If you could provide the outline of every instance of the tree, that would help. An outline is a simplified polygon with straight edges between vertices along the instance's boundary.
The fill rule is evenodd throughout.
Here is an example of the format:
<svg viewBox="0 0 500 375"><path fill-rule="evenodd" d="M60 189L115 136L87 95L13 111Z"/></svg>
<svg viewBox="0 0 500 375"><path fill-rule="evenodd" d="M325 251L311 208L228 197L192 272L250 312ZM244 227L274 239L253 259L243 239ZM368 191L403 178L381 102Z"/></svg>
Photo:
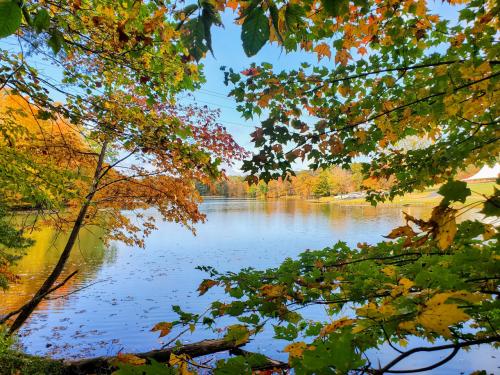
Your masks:
<svg viewBox="0 0 500 375"><path fill-rule="evenodd" d="M331 192L330 177L328 173L328 171L322 171L317 178L316 183L313 190L313 193L315 197L323 197L330 196Z"/></svg>
<svg viewBox="0 0 500 375"><path fill-rule="evenodd" d="M311 197L314 189L315 176L311 173L307 171L297 173L295 177L291 179L293 188L295 193L301 197L307 199Z"/></svg>
<svg viewBox="0 0 500 375"><path fill-rule="evenodd" d="M296 260L288 259L276 268L223 273L209 267L202 268L211 276L200 285L200 295L216 285L222 287L229 298L212 303L206 326L214 326L214 318L234 316L239 322L227 328L228 337L257 338L265 325L272 321L276 338L291 341L284 349L289 355L289 365L298 374L321 373L358 373L419 372L431 370L451 360L460 349L481 344L498 344L499 308L498 299L499 235L496 226L487 222L500 215L500 190L463 205L472 193L465 183L453 178L462 168L494 163L499 152L498 131L499 48L496 39L498 31L498 3L480 0L463 2L449 1L453 15L433 14L425 0L383 1L328 2L304 2L283 5L279 2L236 2L247 26L254 23L265 24L264 15L277 13L277 23L269 22L274 29L276 41L287 49L314 49L320 58L334 56L335 66L331 68L302 64L300 68L275 73L271 64L252 65L240 74L226 68L226 82L234 86L232 94L240 104L238 109L246 119L265 113L265 119L252 135L257 152L243 164L252 183L293 175L292 164L295 160L307 160L312 170L333 165L346 167L359 158L363 159L363 177L373 184L367 199L374 204L437 184L442 199L428 221L405 214L405 224L387 234L387 240L374 245L360 244L354 249L341 242L322 250L304 252ZM394 368L414 353L453 350L444 359L420 368ZM394 359L379 365L365 353L379 349L384 343L394 348ZM251 367L244 356L218 362L217 367L220 372ZM301 310L314 305L325 306L330 318L327 322L309 319ZM457 218L472 207L478 207L488 220L464 220L458 224ZM403 151L398 145L410 135L430 141ZM408 338L419 337L430 345L405 350ZM173 325L191 324L197 320L183 312ZM265 43L271 26L263 26L256 44ZM313 123L303 121L303 113L318 119ZM447 340L445 344L436 344L437 339ZM390 186L379 188L391 179Z"/></svg>
<svg viewBox="0 0 500 375"><path fill-rule="evenodd" d="M334 167L331 171L332 192L336 194L345 194L351 192L355 190L353 177L351 172L347 170L338 167Z"/></svg>
<svg viewBox="0 0 500 375"><path fill-rule="evenodd" d="M50 155L45 164L30 158L36 169L43 170L46 166L51 173L46 177L50 185L60 177L54 171L79 169L78 174L69 178L62 190L71 192L70 200L53 197L56 202L71 209L64 212L57 210L42 199L37 208L46 220L51 220L57 227L70 229L69 238L54 269L33 297L18 311L6 317L17 315L10 328L11 333L18 329L52 288L61 274L82 226L105 224L108 231L106 240L114 239L143 246L143 236L155 229L154 218L146 216L142 211L154 206L163 219L178 222L193 229L192 224L204 219L196 204L201 200L194 186L195 181L208 182L221 176L220 162L230 162L241 150L221 126L216 123L216 114L206 109L175 104L175 95L182 90L195 88L201 78L195 64L183 57L183 45L175 24L168 20L168 9L160 4L133 2L116 3L112 1L96 0L52 3L26 2L22 5L23 16L17 35L20 51L29 50L30 54L1 52L0 86L16 101L25 101L25 108L10 104L0 125L9 132L2 132L2 150L11 160L25 162L34 152ZM27 120L38 124L41 120L54 124L67 123L66 130L58 130L55 137L42 126L37 133L28 135L36 139L35 143L24 143L22 148L12 146L11 137L22 144L23 137L18 135ZM63 76L59 85L32 64L41 56L45 56L61 70ZM8 7L13 19L18 16L18 2L2 2L2 7ZM56 92L65 99L63 103L55 102L50 94ZM9 14L1 12L2 24L9 28L12 20L3 19ZM28 180L29 191L38 191L33 179ZM143 220L139 226L124 210ZM68 164L56 163L63 154ZM84 148L74 152L78 143ZM84 166L79 157L86 155ZM23 171L14 165L12 170ZM6 36L5 27L0 35Z"/></svg>
<svg viewBox="0 0 500 375"><path fill-rule="evenodd" d="M266 323L275 320L275 336L292 342L284 348L289 354L289 365L298 373L385 373L414 353L452 349L452 353L440 361L420 369L400 370L408 372L431 370L447 362L464 346L498 343L499 308L498 303L498 231L493 225L471 219L458 224L457 217L466 209L456 206L472 195L465 183L453 179L459 169L470 164L477 166L494 162L499 152L498 141L498 3L476 0L465 3L447 1L457 17L432 14L425 0L391 1L286 2L259 1L231 1L225 5L238 10L242 29L242 43L247 54L253 55L268 41L275 41L287 50L301 49L315 52L320 59L334 57L335 67L310 67L307 63L294 70L275 72L270 64L253 65L239 74L227 68L225 80L235 86L232 92L245 118L263 114L267 117L252 135L258 152L243 164L250 181L267 188L263 182L293 174L292 163L298 159L307 160L312 169L339 166L347 167L357 158L364 158L364 177L372 181L395 180L388 191L370 191L368 198L373 204L439 183L442 200L428 221L406 215L406 224L388 233L388 240L374 245L360 244L354 249L341 242L327 249L307 252L272 269L262 271L250 269L224 274L205 266L210 276L199 286L200 295L219 285L230 295L224 302L214 301L208 315L190 314L177 309L180 319L157 327L163 336L174 326L200 324L214 326L215 318L233 315L239 322L227 328L227 339L239 343L259 334ZM224 10L225 2L202 2L179 12L179 29L192 45L188 59L200 59L211 47L210 26L220 24L217 12ZM220 373L248 373L252 368L249 357L241 356L217 362ZM395 348L395 359L378 367L364 356L368 350L377 350L384 342ZM499 216L500 195L497 190L477 203L485 216ZM325 305L331 317L329 322L307 320L300 310L312 305ZM409 136L427 137L433 143L401 153L397 143ZM406 339L417 336L432 344L439 338L449 340L447 344L403 350ZM179 358L173 365L185 370L189 359ZM115 23L107 32L121 40ZM317 121L305 123L301 114L309 114ZM349 309L345 317L337 316ZM97 19L97 26L106 25Z"/></svg>

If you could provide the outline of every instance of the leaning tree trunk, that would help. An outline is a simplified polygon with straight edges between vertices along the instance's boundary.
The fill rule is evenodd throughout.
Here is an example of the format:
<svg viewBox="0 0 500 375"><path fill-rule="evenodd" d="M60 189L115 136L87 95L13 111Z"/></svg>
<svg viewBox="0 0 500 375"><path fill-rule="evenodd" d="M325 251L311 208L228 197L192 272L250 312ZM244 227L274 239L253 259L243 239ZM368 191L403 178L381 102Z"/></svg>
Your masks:
<svg viewBox="0 0 500 375"><path fill-rule="evenodd" d="M76 220L73 226L69 237L57 263L50 274L29 302L23 305L20 311L9 330L9 335L11 335L21 327L43 299L48 293L61 274L70 255L84 221L88 209L97 190L99 183L107 146L106 140L101 149L95 171L92 185L81 207Z"/></svg>

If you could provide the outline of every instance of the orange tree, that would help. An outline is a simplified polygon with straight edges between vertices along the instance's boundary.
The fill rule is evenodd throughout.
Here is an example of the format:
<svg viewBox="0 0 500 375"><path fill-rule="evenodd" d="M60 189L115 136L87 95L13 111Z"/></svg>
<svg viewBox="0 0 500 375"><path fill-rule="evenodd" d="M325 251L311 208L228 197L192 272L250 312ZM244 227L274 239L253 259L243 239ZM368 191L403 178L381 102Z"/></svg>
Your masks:
<svg viewBox="0 0 500 375"><path fill-rule="evenodd" d="M162 335L176 325L200 323L211 327L219 317L233 316L238 322L228 328L227 339L246 341L250 337L256 340L265 325L273 324L276 339L291 341L282 347L289 355L289 365L299 374L368 373L407 373L431 370L451 360L460 349L481 344L498 345L500 317L498 298L499 254L497 223L500 205L499 189L488 195L476 195L477 200L467 200L473 193L466 183L453 179L459 169L471 164L478 167L496 162L499 152L499 87L498 2L479 0L445 2L446 12L433 12L426 0L282 1L230 1L226 5L238 10L244 50L252 56L268 41L275 41L287 50L302 49L315 51L319 58L330 57L336 62L329 67L306 64L289 71L275 72L271 64L253 65L240 73L225 68L226 79L244 117L267 116L252 135L257 152L243 164L251 182L290 176L294 160L308 161L311 169L335 165L346 166L364 156L364 176L373 188L381 185L376 182L392 179L389 190L370 189L368 199L373 204L439 183L442 200L427 220L405 214L405 224L388 233L388 240L377 244L360 244L354 249L341 242L322 250L305 252L296 259L286 259L279 267L266 270L245 269L237 273L222 273L209 267L201 267L211 275L199 287L200 294L217 285L227 293L226 301L215 301L204 316L180 311L179 320L163 325ZM447 350L444 359L418 368L407 368L402 361L415 353ZM217 362L216 373L251 373L252 362L241 356ZM394 352L394 359L380 365L372 353L388 345ZM314 305L325 306L326 317L311 320L301 312ZM404 139L416 136L430 140L416 150L401 147ZM476 207L482 219L458 220L463 213ZM404 349L410 339L418 336L430 345ZM303 121L304 113L315 119Z"/></svg>
<svg viewBox="0 0 500 375"><path fill-rule="evenodd" d="M176 94L197 87L203 78L185 48L170 6L159 2L90 0L76 1L0 1L0 37L12 36L6 40L7 49L0 52L0 88L7 99L2 101L1 134L0 143L1 153L9 159L2 159L2 195L9 202L24 202L37 208L41 218L69 231L68 240L56 265L34 296L22 307L2 319L15 318L10 327L11 333L17 330L46 295L53 290L56 281L65 269L66 262L82 227L95 225L106 226L108 233L105 239L115 239L143 246L143 236L155 229L155 218L143 211L149 207L156 208L161 219L178 222L193 229L193 224L204 219L198 208L199 197L194 185L195 181L207 182L222 176L220 165L238 156L241 151L224 128L215 122L218 114L195 106L183 106L176 103ZM52 64L52 68L38 68L44 63Z"/></svg>

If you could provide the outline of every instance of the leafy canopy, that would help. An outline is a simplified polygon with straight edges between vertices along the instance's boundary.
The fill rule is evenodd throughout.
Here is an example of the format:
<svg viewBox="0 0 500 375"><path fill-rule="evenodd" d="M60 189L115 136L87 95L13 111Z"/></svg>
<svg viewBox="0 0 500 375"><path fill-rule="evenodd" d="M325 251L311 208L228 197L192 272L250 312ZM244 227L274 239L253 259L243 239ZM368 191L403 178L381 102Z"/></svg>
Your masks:
<svg viewBox="0 0 500 375"><path fill-rule="evenodd" d="M379 374L397 370L412 372L431 370L451 360L459 349L474 345L498 343L499 308L498 303L498 230L495 225L500 209L498 189L488 196L479 196L463 182L454 179L458 171L468 165L495 164L498 156L499 88L498 3L481 0L447 2L448 13L433 10L426 0L345 2L230 2L244 23L255 12L269 15L269 37L287 50L300 49L316 52L319 59L332 57L334 63L327 66L312 66L305 63L295 69L275 72L271 64L252 65L240 73L224 67L226 83L233 86L231 93L239 104L238 109L245 118L265 117L252 135L257 151L243 166L251 183L293 176L293 163L298 160L308 162L311 169L340 165L347 167L355 160L365 160L363 172L370 189L368 198L373 204L440 183L439 194L444 197L428 219L417 218L405 213L405 224L387 234L387 240L374 245L362 244L350 249L343 241L322 250L305 252L296 259L286 259L279 267L266 270L245 269L238 272L222 273L210 267L200 267L211 275L199 286L201 295L218 285L228 294L226 300L213 302L205 315L182 312L173 326L200 323L215 329L218 318L233 318L239 322L226 328L228 337L247 337L243 333L257 339L265 326L273 325L275 338L290 341L283 349L289 354L289 364L298 374L363 373ZM404 367L402 361L416 352L454 349L443 360L418 369ZM393 347L395 359L379 366L368 353L386 346ZM324 318L310 319L307 308L320 305L327 311ZM430 347L404 349L414 336L427 341ZM462 214L474 208L486 216L480 220L463 220ZM427 140L419 147L406 147L411 136ZM228 360L217 364L216 372L235 365ZM278 23L273 23L273 5L278 7ZM378 189L388 179L394 181L387 190ZM437 340L446 340L446 345L436 344ZM258 34L265 37L266 27Z"/></svg>

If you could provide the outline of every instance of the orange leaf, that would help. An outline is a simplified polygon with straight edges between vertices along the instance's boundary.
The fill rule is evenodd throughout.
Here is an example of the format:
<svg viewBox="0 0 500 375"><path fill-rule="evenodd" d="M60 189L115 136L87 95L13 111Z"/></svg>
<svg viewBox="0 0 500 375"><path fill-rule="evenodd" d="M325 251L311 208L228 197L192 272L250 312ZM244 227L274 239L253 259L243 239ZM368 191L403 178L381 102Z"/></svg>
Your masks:
<svg viewBox="0 0 500 375"><path fill-rule="evenodd" d="M318 61L322 59L321 58L325 56L329 58L331 58L331 51L329 46L325 43L320 43L322 44L318 44L314 49L314 52L316 52L318 56Z"/></svg>
<svg viewBox="0 0 500 375"><path fill-rule="evenodd" d="M159 322L161 323L157 323L151 330L152 331L160 331L160 337L166 336L171 331L173 324L168 322Z"/></svg>
<svg viewBox="0 0 500 375"><path fill-rule="evenodd" d="M199 291L199 294L200 296L204 294L211 288L216 285L218 285L218 282L210 279L206 279L202 281L197 290Z"/></svg>
<svg viewBox="0 0 500 375"><path fill-rule="evenodd" d="M398 227L394 229L386 236L384 237L391 239L393 239L405 236L412 237L414 237L416 234L410 226L407 225L405 226Z"/></svg>
<svg viewBox="0 0 500 375"><path fill-rule="evenodd" d="M238 1L234 0L228 0L226 4L227 7L232 9L234 12L238 7Z"/></svg>
<svg viewBox="0 0 500 375"><path fill-rule="evenodd" d="M136 356L132 354L128 354L118 353L117 358L119 362L128 364L136 366L145 364L146 360L142 358Z"/></svg>

